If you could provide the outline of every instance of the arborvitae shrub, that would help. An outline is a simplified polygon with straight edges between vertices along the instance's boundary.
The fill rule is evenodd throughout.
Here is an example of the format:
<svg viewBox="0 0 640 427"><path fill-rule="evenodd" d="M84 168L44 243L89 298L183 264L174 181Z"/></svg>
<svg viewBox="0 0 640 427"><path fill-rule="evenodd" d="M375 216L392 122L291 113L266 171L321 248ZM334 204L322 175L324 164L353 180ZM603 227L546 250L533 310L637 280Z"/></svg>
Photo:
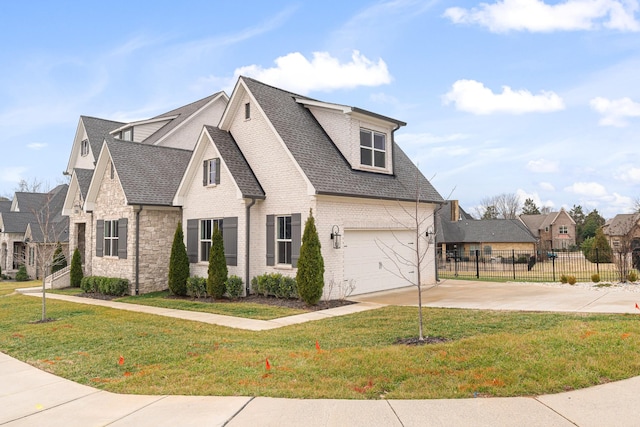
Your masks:
<svg viewBox="0 0 640 427"><path fill-rule="evenodd" d="M83 276L81 256L78 248L76 248L72 256L70 270L70 287L80 287Z"/></svg>
<svg viewBox="0 0 640 427"><path fill-rule="evenodd" d="M207 291L209 295L215 299L222 298L225 292L225 283L227 280L228 273L225 256L224 255L224 245L222 235L217 225L214 228L212 235L212 244L209 259L207 285Z"/></svg>
<svg viewBox="0 0 640 427"><path fill-rule="evenodd" d="M168 277L168 286L172 294L182 296L187 295L187 280L189 277L189 260L184 243L182 226L181 222L179 222L175 231L170 258Z"/></svg>
<svg viewBox="0 0 640 427"><path fill-rule="evenodd" d="M315 225L315 221L311 211L305 225L297 268L296 280L299 295L302 300L309 305L316 305L320 299L322 295L324 284L324 263L321 252L321 246Z"/></svg>
<svg viewBox="0 0 640 427"><path fill-rule="evenodd" d="M29 277L26 270L26 266L25 265L21 265L19 268L18 272L16 273L15 280L18 281L28 281L29 279Z"/></svg>
<svg viewBox="0 0 640 427"><path fill-rule="evenodd" d="M67 266L67 261L62 249L62 246L60 242L58 242L55 251L54 251L51 269L51 273L61 270Z"/></svg>

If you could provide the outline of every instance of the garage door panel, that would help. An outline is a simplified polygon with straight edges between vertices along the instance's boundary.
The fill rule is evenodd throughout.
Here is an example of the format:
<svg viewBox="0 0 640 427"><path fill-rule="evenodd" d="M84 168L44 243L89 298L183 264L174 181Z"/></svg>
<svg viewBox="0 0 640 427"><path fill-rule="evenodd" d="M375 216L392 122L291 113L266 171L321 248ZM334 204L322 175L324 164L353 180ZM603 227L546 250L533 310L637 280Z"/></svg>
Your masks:
<svg viewBox="0 0 640 427"><path fill-rule="evenodd" d="M385 230L347 230L344 236L344 248L345 252L344 277L347 281L352 280L357 284L353 294L360 294L409 286L409 282L403 278L399 277L397 271L398 266L402 269L405 275L415 280L415 269L413 265L406 266L397 261L393 262L387 257L386 252L393 257L393 252L413 261L415 257L413 243L416 234L410 230L393 231Z"/></svg>

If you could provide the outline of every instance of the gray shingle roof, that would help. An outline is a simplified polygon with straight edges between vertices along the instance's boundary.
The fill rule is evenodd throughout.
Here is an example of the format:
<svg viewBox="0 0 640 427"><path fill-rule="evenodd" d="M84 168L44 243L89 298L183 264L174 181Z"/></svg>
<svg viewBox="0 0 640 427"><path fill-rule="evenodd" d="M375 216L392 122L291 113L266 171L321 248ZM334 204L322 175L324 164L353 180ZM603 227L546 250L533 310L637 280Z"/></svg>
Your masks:
<svg viewBox="0 0 640 427"><path fill-rule="evenodd" d="M394 175L390 175L354 170L335 145L309 110L295 100L295 98L308 98L266 85L250 78L241 77L257 101L318 194L322 194L411 201L415 199L415 185L417 168L395 142L393 146L394 160ZM444 200L424 176L419 172L420 200L427 202L440 202Z"/></svg>
<svg viewBox="0 0 640 427"><path fill-rule="evenodd" d="M0 200L0 213L3 212L9 212L11 209L12 201L10 200Z"/></svg>
<svg viewBox="0 0 640 427"><path fill-rule="evenodd" d="M86 116L81 116L81 119L85 128L91 148L93 154L96 159L99 154L105 137L109 132L124 125L125 123Z"/></svg>
<svg viewBox="0 0 640 427"><path fill-rule="evenodd" d="M83 199L85 199L93 176L94 170L88 169L84 169L76 168L75 171L78 182L81 195Z"/></svg>
<svg viewBox="0 0 640 427"><path fill-rule="evenodd" d="M110 136L105 141L121 184L129 204L143 205L172 206L172 202L191 156L192 151L118 140Z"/></svg>
<svg viewBox="0 0 640 427"><path fill-rule="evenodd" d="M490 243L535 243L536 239L524 226L518 219L493 219L491 220L463 220L455 222L442 221L443 225L444 237L443 243L477 243L481 242Z"/></svg>
<svg viewBox="0 0 640 427"><path fill-rule="evenodd" d="M231 134L216 127L210 126L205 126L206 131L208 132L222 156L226 165L241 191L244 197L248 197L265 198L265 193L248 163L236 143Z"/></svg>
<svg viewBox="0 0 640 427"><path fill-rule="evenodd" d="M143 141L146 144L153 144L179 125L203 107L209 102L220 94L222 92L216 92L210 96L170 111L154 117L153 119L165 117L178 116L166 124Z"/></svg>
<svg viewBox="0 0 640 427"><path fill-rule="evenodd" d="M4 226L2 232L9 233L23 233L26 231L28 224L33 222L37 223L35 215L33 213L25 212L5 212L1 213Z"/></svg>
<svg viewBox="0 0 640 427"><path fill-rule="evenodd" d="M640 220L640 213L634 213L632 214L618 214L613 218L606 223L603 230L605 235L614 236L623 236L629 233L636 223L637 225Z"/></svg>

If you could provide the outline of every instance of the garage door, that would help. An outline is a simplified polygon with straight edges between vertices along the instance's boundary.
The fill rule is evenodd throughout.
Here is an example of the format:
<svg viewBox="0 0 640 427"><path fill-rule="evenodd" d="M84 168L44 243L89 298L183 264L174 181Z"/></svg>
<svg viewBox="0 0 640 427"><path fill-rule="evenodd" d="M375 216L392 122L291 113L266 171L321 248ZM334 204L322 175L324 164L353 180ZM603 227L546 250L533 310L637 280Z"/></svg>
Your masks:
<svg viewBox="0 0 640 427"><path fill-rule="evenodd" d="M399 266L404 273L415 281L417 274L415 267L396 264L389 260L381 248L385 245L390 249L384 248L389 255L393 251L400 255L415 262L414 244L415 232L408 230L397 231L381 230L346 230L343 237L343 243L345 259L344 270L344 280L353 280L356 286L353 295L410 286L409 282L393 274Z"/></svg>

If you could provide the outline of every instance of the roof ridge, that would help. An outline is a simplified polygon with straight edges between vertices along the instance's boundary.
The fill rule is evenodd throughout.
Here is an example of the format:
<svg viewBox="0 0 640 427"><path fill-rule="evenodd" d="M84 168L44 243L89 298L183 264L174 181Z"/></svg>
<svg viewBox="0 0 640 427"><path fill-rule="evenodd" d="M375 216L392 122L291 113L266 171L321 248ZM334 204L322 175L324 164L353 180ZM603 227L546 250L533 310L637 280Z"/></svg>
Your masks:
<svg viewBox="0 0 640 427"><path fill-rule="evenodd" d="M186 108L195 104L202 103L203 101L212 99L225 92L222 90L197 100L196 100L184 105L180 106L168 111L152 117L150 119L162 118L168 116L173 115L170 113L178 114L178 110L186 109Z"/></svg>

